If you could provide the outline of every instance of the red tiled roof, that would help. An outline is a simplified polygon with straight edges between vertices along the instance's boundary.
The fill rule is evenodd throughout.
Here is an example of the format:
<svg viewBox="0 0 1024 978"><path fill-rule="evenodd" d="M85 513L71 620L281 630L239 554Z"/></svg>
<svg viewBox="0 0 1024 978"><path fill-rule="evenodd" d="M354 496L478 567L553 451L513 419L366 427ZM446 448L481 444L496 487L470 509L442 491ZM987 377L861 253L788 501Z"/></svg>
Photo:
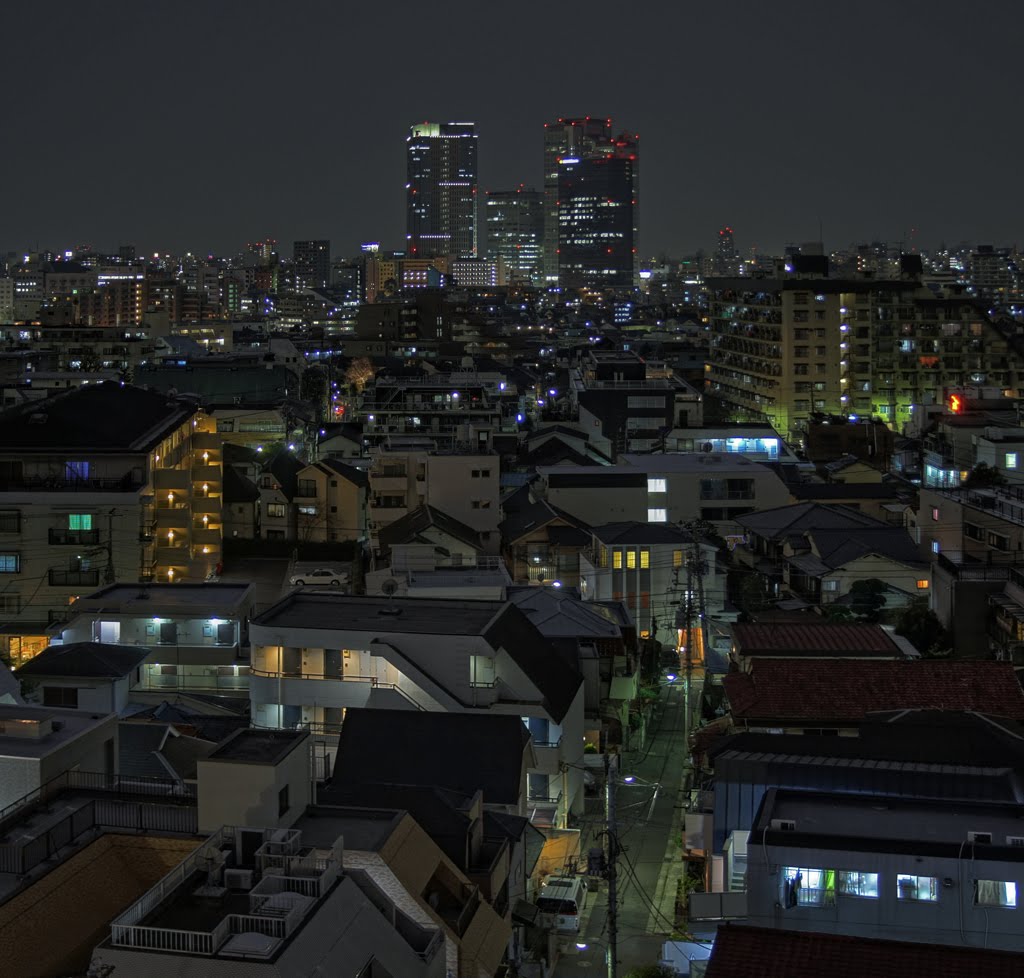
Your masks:
<svg viewBox="0 0 1024 978"><path fill-rule="evenodd" d="M731 672L723 679L733 718L815 721L861 720L867 713L905 709L963 711L976 711L1020 720L1024 718L1024 695L1011 663L990 661L878 660L850 659L819 660L768 658L755 660L751 673Z"/></svg>
<svg viewBox="0 0 1024 978"><path fill-rule="evenodd" d="M732 626L732 634L741 655L791 652L796 654L812 652L837 653L852 653L864 655L898 655L898 647L886 631L876 624L776 623L741 623Z"/></svg>
<svg viewBox="0 0 1024 978"><path fill-rule="evenodd" d="M911 978L916 975L931 978L1020 978L1024 973L1024 955L1007 951L886 940L820 933L791 931L727 924L719 927L705 978Z"/></svg>

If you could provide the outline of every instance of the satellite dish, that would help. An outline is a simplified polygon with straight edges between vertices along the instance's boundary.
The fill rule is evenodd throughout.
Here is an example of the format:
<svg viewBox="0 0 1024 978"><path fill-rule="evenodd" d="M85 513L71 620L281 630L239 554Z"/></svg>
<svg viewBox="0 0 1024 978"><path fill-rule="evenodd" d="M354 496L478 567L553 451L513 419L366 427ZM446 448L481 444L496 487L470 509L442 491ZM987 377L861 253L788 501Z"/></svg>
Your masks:
<svg viewBox="0 0 1024 978"><path fill-rule="evenodd" d="M398 582L393 578L386 578L381 584L381 590L383 594L389 597L393 596L398 590Z"/></svg>

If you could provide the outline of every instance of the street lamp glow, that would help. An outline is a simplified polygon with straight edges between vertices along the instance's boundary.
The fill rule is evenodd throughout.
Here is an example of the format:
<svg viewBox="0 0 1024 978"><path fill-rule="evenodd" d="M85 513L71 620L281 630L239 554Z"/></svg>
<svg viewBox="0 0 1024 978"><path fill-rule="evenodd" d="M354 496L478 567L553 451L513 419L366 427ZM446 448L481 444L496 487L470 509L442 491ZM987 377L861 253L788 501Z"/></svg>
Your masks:
<svg viewBox="0 0 1024 978"><path fill-rule="evenodd" d="M633 783L635 780L635 776L630 775L624 777L623 780L626 783Z"/></svg>
<svg viewBox="0 0 1024 978"><path fill-rule="evenodd" d="M676 678L677 678L675 674L671 673L670 673L666 675L666 679L670 682L674 682Z"/></svg>
<svg viewBox="0 0 1024 978"><path fill-rule="evenodd" d="M589 946L586 942L576 942L575 945L578 950L587 950Z"/></svg>

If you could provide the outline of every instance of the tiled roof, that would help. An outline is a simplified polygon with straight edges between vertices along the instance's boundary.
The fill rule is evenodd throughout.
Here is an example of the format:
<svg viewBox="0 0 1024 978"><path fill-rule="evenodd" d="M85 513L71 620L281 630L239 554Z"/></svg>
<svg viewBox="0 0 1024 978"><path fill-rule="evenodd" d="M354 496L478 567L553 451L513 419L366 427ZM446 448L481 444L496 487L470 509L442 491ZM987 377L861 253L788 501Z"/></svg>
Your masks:
<svg viewBox="0 0 1024 978"><path fill-rule="evenodd" d="M49 646L17 670L18 677L73 677L118 679L129 675L151 652L150 648L108 643L79 642L63 645Z"/></svg>
<svg viewBox="0 0 1024 978"><path fill-rule="evenodd" d="M719 927L705 978L870 978L903 978L926 975L930 978L1019 978L1024 972L1024 956L1018 953L964 947L895 941L823 933L803 932L728 924Z"/></svg>
<svg viewBox="0 0 1024 978"><path fill-rule="evenodd" d="M802 653L847 653L858 657L899 655L899 649L883 628L874 624L859 624L793 623L786 622L777 624L741 623L730 626L739 654L748 655L783 653L798 655Z"/></svg>
<svg viewBox="0 0 1024 978"><path fill-rule="evenodd" d="M1024 696L1011 663L986 661L942 661L837 659L828 661L778 658L756 660L751 673L729 673L724 680L733 718L832 722L860 720L869 712L906 709L971 711L1024 720Z"/></svg>

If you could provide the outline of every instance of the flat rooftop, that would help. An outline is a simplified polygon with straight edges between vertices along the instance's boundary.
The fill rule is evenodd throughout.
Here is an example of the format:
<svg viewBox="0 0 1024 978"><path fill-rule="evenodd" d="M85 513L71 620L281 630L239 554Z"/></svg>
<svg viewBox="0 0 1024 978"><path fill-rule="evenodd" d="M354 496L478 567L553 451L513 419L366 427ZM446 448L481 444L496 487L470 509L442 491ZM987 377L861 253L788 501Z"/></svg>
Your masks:
<svg viewBox="0 0 1024 978"><path fill-rule="evenodd" d="M278 762L308 737L308 731L267 730L247 728L236 731L231 735L208 755L205 761L220 761L236 763L273 764Z"/></svg>
<svg viewBox="0 0 1024 978"><path fill-rule="evenodd" d="M973 858L985 858L985 852L992 858L1024 862L1024 846L1007 844L1008 837L1024 838L1024 809L1016 803L900 798L881 796L804 791L774 788L767 792L752 830L752 839L767 831L767 842L778 845L877 852L884 851L956 856L968 838L968 832L991 833L991 843L974 849ZM772 830L772 822L780 819L795 822L795 830Z"/></svg>
<svg viewBox="0 0 1024 978"><path fill-rule="evenodd" d="M251 624L257 626L396 633L481 635L508 602L428 598L358 596L298 591L290 594L253 620Z"/></svg>
<svg viewBox="0 0 1024 978"><path fill-rule="evenodd" d="M126 614L152 614L153 610L185 612L211 608L225 612L241 605L253 586L247 583L232 583L211 582L207 583L155 584L114 584L94 592L78 600L71 611L103 611Z"/></svg>
<svg viewBox="0 0 1024 978"><path fill-rule="evenodd" d="M61 747L82 734L106 722L115 720L115 714L95 714L74 709L61 709L20 705L0 704L0 756L11 757L36 758L42 757ZM41 736L32 736L37 729Z"/></svg>
<svg viewBox="0 0 1024 978"><path fill-rule="evenodd" d="M338 838L344 838L345 850L364 851L378 851L404 816L404 812L397 809L388 809L322 805L310 806L294 827L302 832L303 840L310 845L321 848L330 848Z"/></svg>

